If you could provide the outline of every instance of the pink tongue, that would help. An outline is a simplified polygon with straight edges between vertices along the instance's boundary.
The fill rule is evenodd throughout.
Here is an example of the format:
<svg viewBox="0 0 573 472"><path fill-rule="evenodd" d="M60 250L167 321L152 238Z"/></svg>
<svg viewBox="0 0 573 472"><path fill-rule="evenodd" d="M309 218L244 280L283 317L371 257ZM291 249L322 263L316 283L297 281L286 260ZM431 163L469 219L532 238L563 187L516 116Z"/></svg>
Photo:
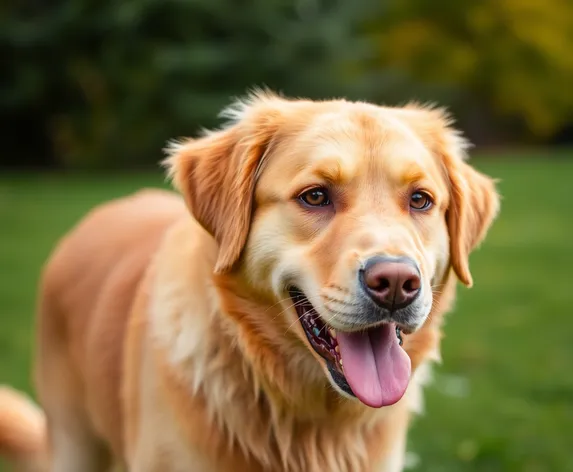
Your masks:
<svg viewBox="0 0 573 472"><path fill-rule="evenodd" d="M337 340L342 360L344 373L348 383L356 397L366 405L377 408L394 404L404 395L409 381L411 370L410 358L400 346L395 331L395 325L384 324L379 327L363 332L351 333L337 332Z"/></svg>

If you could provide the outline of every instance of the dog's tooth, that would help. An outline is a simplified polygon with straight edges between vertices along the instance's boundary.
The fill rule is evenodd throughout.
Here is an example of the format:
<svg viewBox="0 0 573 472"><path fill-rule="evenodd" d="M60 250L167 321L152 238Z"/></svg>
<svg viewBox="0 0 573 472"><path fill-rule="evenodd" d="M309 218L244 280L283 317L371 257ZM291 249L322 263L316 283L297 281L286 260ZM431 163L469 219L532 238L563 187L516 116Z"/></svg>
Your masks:
<svg viewBox="0 0 573 472"><path fill-rule="evenodd" d="M338 345L336 345L335 348L335 352L338 354L340 354L340 349Z"/></svg>
<svg viewBox="0 0 573 472"><path fill-rule="evenodd" d="M329 328L329 332L330 336L334 339L336 339L336 333L334 329L333 328Z"/></svg>

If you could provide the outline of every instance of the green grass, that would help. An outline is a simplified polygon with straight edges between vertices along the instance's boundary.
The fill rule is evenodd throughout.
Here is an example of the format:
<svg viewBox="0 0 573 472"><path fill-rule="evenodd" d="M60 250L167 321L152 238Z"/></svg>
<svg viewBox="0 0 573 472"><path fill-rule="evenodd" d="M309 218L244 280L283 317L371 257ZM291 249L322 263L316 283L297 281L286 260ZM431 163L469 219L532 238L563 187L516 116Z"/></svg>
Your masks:
<svg viewBox="0 0 573 472"><path fill-rule="evenodd" d="M443 346L443 366L436 368L434 382L426 389L426 413L415 421L410 438L410 450L418 456L420 464L415 470L430 472L468 471L541 472L573 470L572 438L573 412L573 291L569 269L573 266L573 209L568 199L573 189L573 159L555 159L542 155L535 159L500 158L475 161L477 166L501 180L500 189L504 197L501 215L481 249L472 256L472 265L475 287L470 290L460 287L456 309L448 318ZM128 193L142 186L163 184L162 175L131 175L78 175L0 176L0 381L31 392L30 375L35 292L40 267L57 239L88 209L99 202Z"/></svg>

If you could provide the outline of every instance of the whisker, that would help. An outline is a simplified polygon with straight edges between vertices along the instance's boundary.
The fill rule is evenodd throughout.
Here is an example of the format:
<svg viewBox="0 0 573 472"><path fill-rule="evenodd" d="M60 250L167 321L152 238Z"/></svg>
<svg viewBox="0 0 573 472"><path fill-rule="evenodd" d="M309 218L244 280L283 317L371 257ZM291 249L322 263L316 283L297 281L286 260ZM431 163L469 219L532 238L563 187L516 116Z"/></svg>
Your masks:
<svg viewBox="0 0 573 472"><path fill-rule="evenodd" d="M331 283L326 285L325 286L326 289L331 288L342 292L346 292L350 291L346 288L342 286L335 283Z"/></svg>
<svg viewBox="0 0 573 472"><path fill-rule="evenodd" d="M292 323L287 327L284 334L286 334L296 323L296 322L300 321L304 314L302 314Z"/></svg>
<svg viewBox="0 0 573 472"><path fill-rule="evenodd" d="M312 298L313 300L318 299L321 297L315 296L310 298L306 297L302 300L293 303L284 309L272 318L271 321L273 321L281 315L286 311L294 307L298 306L307 302L307 300L310 304Z"/></svg>
<svg viewBox="0 0 573 472"><path fill-rule="evenodd" d="M290 296L278 301L272 305L268 307L267 308L264 312L265 313L266 313L273 308L278 305L292 298Z"/></svg>
<svg viewBox="0 0 573 472"><path fill-rule="evenodd" d="M360 304L356 303L351 303L343 299L340 299L332 297L326 294L325 293L322 297L328 301L332 301L333 302L338 303L345 306L357 306Z"/></svg>
<svg viewBox="0 0 573 472"><path fill-rule="evenodd" d="M342 311L338 309L331 307L330 307L328 303L325 303L324 306L331 312L335 312L341 315L347 316L351 316L353 313L349 311Z"/></svg>
<svg viewBox="0 0 573 472"><path fill-rule="evenodd" d="M433 289L436 289L444 287L447 284L437 284L435 285L431 285L432 290Z"/></svg>
<svg viewBox="0 0 573 472"><path fill-rule="evenodd" d="M276 315L270 320L273 321L285 312L290 309L298 306L305 303L307 301L303 300L300 300L300 301L292 303L284 309L282 310Z"/></svg>
<svg viewBox="0 0 573 472"><path fill-rule="evenodd" d="M272 322L286 311L303 303L307 301L312 304L313 301L316 300L323 301L323 305L327 308L328 301L324 302L324 296L316 295L309 298L305 296L305 301L304 299L297 302L291 304L273 317ZM337 300L333 300L340 303L345 306L349 307L354 306L358 306L358 304L354 305L343 302ZM333 310L332 308L328 308L330 312L331 311L339 311L340 313L348 315L349 313L340 312L340 310ZM293 326L291 325L289 328Z"/></svg>
<svg viewBox="0 0 573 472"><path fill-rule="evenodd" d="M296 322L301 320L301 318L306 314L304 313L298 317L297 318L294 322L289 325L285 331L285 335L292 327L292 326L296 324ZM283 312L285 311L287 310L283 310ZM292 305L295 306L296 304ZM301 301L304 302L304 301L305 300Z"/></svg>
<svg viewBox="0 0 573 472"><path fill-rule="evenodd" d="M311 300L317 299L321 299L321 297L319 296L313 296L315 297L306 298L306 300L302 300L298 302L292 304L288 307L283 310L272 319L274 319L279 316L290 308L298 306L300 304L307 302L307 301L312 304ZM296 322L301 320L301 319L305 314L303 313L302 315L298 316L296 320L288 326L286 330L285 331L285 335L292 327L292 326L296 324ZM333 317L337 315L336 314L332 317L331 317L329 321L324 324L331 322L330 321L335 318ZM333 311L330 308L329 311ZM317 314L320 319L320 315Z"/></svg>
<svg viewBox="0 0 573 472"><path fill-rule="evenodd" d="M325 320L323 328L327 328L328 326L337 315L338 314L337 312L333 312L332 316L326 321ZM322 332L322 328L319 332L319 335L321 330Z"/></svg>

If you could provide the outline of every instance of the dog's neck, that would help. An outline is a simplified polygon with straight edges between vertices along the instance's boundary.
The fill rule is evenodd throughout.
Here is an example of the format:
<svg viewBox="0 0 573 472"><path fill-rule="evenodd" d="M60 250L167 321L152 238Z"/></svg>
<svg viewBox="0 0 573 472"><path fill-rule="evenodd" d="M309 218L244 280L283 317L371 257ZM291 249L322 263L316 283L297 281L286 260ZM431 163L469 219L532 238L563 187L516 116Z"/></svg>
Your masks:
<svg viewBox="0 0 573 472"><path fill-rule="evenodd" d="M363 471L368 461L368 439L375 431L380 419L392 413L392 407L383 411L371 410L358 402L343 398L330 387L324 374L310 354L301 344L288 354L289 344L296 341L287 337L273 339L274 332L262 333L263 327L252 322L257 319L271 320L280 313L280 308L269 310L233 291L227 292L232 286L232 280L219 281L218 286L208 288L213 305L205 312L194 299L183 298L176 302L173 297L175 293L185 297L183 286L170 292L171 313L152 313L152 318L169 316L169 322L151 323L152 334L174 373L179 390L186 389L191 403L196 401L205 406L207 419L218 431L223 442L220 447L224 450L229 445L265 470L302 471ZM168 300L156 301L155 306L166 306ZM203 311L199 316L194 309Z"/></svg>

